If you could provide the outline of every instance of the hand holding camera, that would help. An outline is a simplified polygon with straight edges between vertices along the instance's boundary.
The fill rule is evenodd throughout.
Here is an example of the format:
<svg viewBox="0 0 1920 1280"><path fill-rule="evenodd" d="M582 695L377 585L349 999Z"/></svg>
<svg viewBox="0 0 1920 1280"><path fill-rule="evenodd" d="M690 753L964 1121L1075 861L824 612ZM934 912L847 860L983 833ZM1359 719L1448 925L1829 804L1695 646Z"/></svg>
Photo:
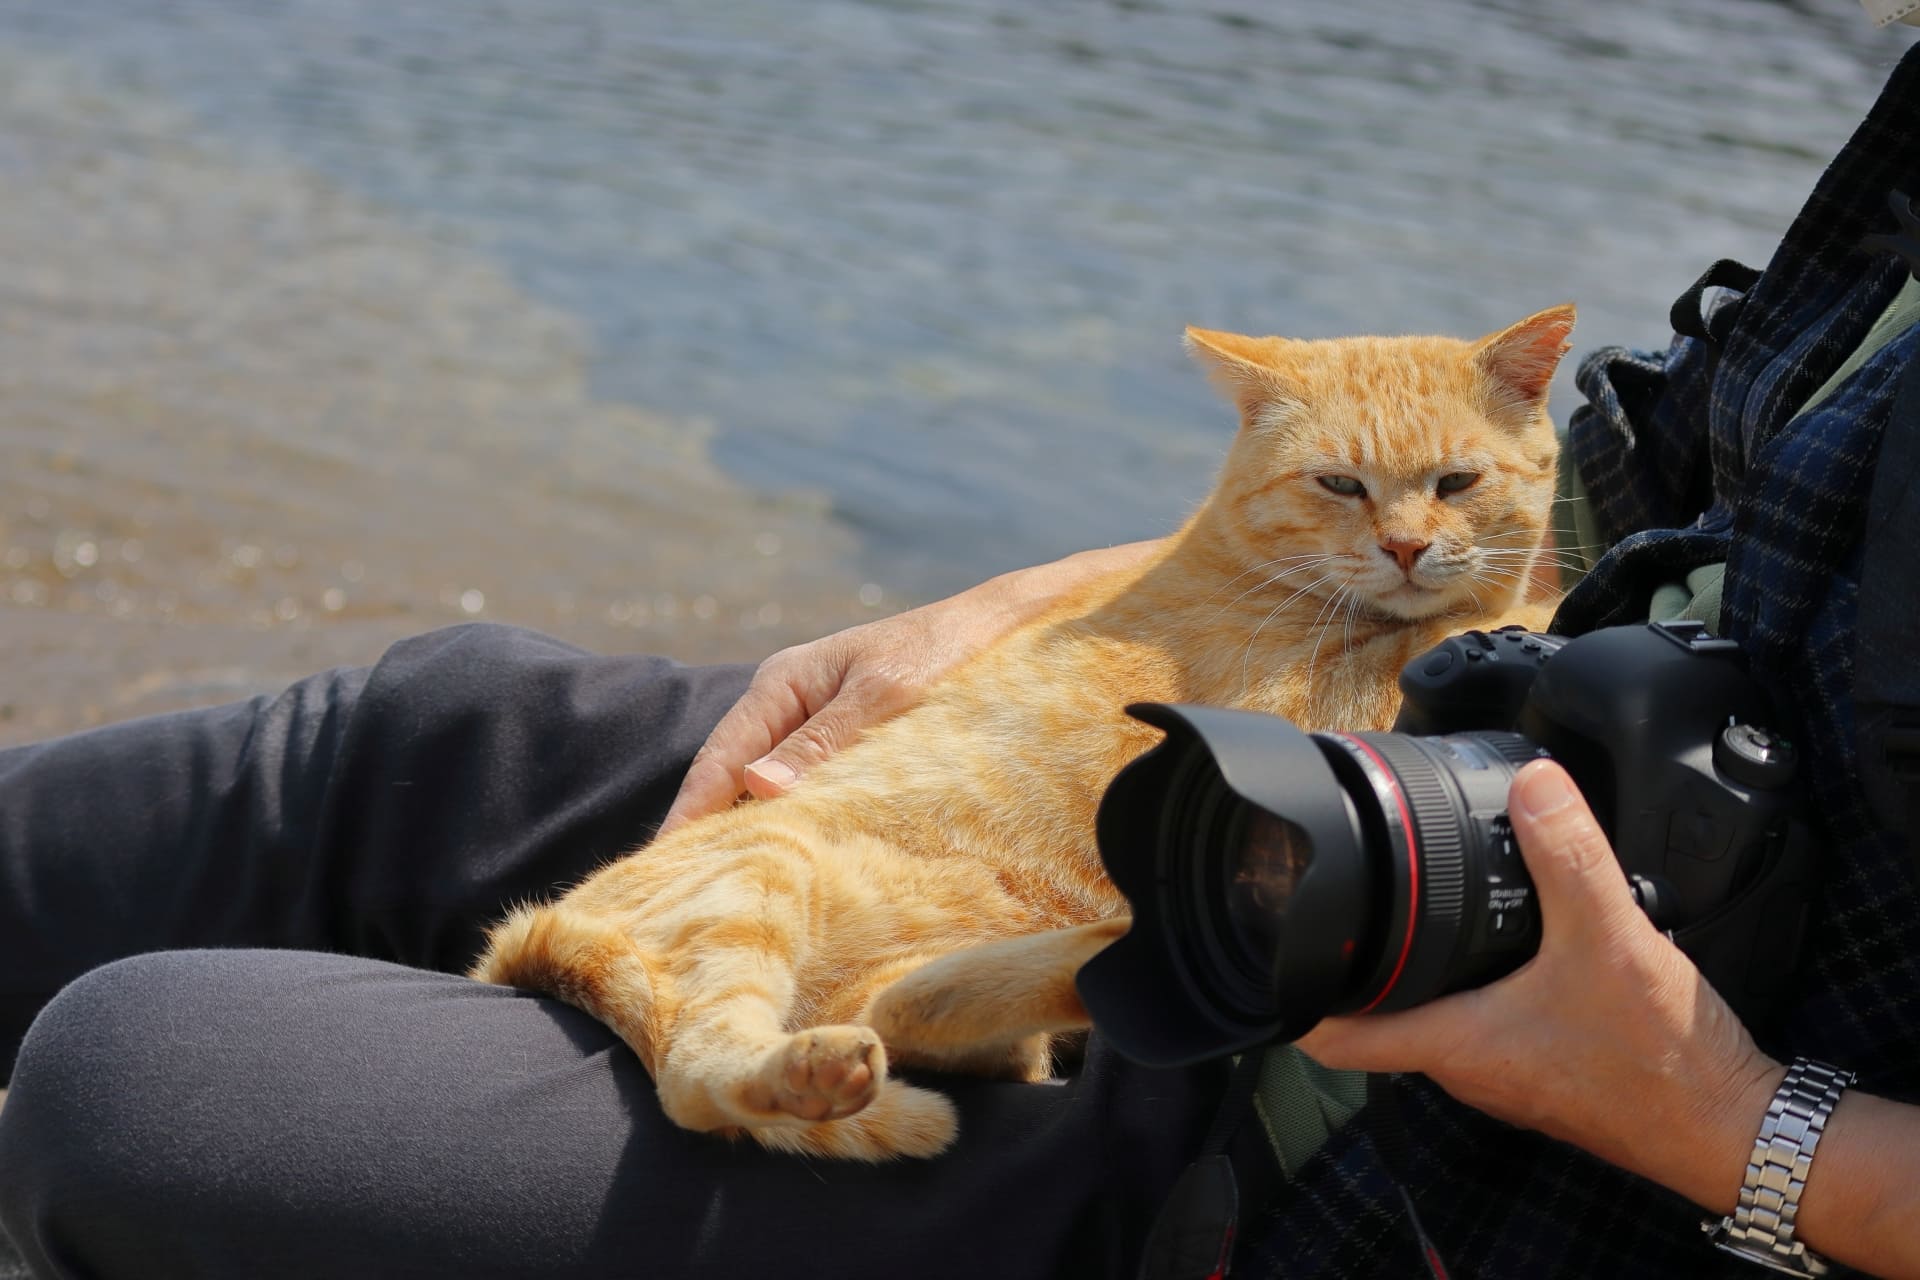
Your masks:
<svg viewBox="0 0 1920 1280"><path fill-rule="evenodd" d="M1148 704L1129 709L1168 736L1114 778L1099 809L1099 844L1108 873L1133 906L1133 930L1082 969L1078 986L1095 1023L1126 1055L1149 1065L1175 1066L1303 1036L1327 1015L1396 1011L1491 981L1521 966L1540 946L1540 907L1508 813L1509 782L1531 759L1553 757L1579 781L1619 858L1610 871L1653 929L1666 931L1745 1022L1765 1022L1788 986L1799 948L1812 876L1792 745L1768 729L1773 711L1736 647L1689 623L1607 628L1573 640L1512 630L1459 634L1410 662L1400 678L1406 702L1396 733L1302 732L1281 718L1215 708Z"/></svg>

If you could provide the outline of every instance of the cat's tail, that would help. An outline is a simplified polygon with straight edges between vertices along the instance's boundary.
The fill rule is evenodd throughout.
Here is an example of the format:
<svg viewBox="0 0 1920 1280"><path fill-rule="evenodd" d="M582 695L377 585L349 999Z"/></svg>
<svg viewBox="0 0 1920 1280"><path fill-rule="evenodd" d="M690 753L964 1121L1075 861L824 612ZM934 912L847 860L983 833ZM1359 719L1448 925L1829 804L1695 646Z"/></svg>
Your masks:
<svg viewBox="0 0 1920 1280"><path fill-rule="evenodd" d="M558 906L518 907L490 931L487 949L469 972L474 979L548 994L588 1013L615 1030L636 1053L651 1075L655 1073L658 1036L653 980L641 952L625 932L593 917Z"/></svg>

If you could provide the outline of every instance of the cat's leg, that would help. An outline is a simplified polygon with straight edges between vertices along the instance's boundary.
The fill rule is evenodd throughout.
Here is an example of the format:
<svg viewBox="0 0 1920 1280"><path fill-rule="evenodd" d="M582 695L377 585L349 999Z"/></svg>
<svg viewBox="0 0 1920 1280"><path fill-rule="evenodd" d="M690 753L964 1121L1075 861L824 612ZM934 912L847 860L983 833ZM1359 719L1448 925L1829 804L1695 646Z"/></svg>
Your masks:
<svg viewBox="0 0 1920 1280"><path fill-rule="evenodd" d="M943 1095L888 1080L888 1057L877 1031L864 1025L827 1025L788 1033L782 1024L792 1005L794 980L784 952L755 945L728 946L725 939L741 932L738 920L690 932L685 945L699 962L687 976L668 1046L655 1075L664 1111L682 1127L710 1131L742 1130L772 1150L876 1161L902 1156L933 1156L950 1145L958 1129L954 1107Z"/></svg>
<svg viewBox="0 0 1920 1280"><path fill-rule="evenodd" d="M624 932L595 916L559 906L518 907L489 932L487 949L469 972L472 979L550 994L588 1013L613 1029L634 1051L650 1073L655 1073L659 1032L653 978L640 951Z"/></svg>
<svg viewBox="0 0 1920 1280"><path fill-rule="evenodd" d="M1131 921L1122 918L991 942L956 951L916 967L878 992L862 1019L904 1058L972 1071L1006 1062L1018 1073L1037 1071L1036 1055L1044 1056L1050 1033L1085 1029L1090 1021L1073 983L1080 966L1128 930Z"/></svg>
<svg viewBox="0 0 1920 1280"><path fill-rule="evenodd" d="M886 1057L877 1032L861 1026L822 1027L791 1035L782 1026L793 996L793 973L778 930L740 917L695 921L683 929L676 949L683 963L660 962L675 994L671 1034L664 1034L654 996L655 980L639 950L623 931L595 916L558 906L518 909L491 933L487 953L472 971L473 978L550 993L591 1014L621 1034L656 1080L664 1109L681 1126L702 1131L766 1124L806 1124L843 1117L868 1105L886 1080Z"/></svg>
<svg viewBox="0 0 1920 1280"><path fill-rule="evenodd" d="M591 1014L621 1034L654 1078L664 1112L677 1124L696 1131L745 1132L773 1149L868 1160L934 1155L951 1144L957 1128L953 1105L940 1094L887 1081L887 1054L876 1031L863 1025L820 1026L793 1033L786 1030L795 988L791 954L796 942L781 921L805 918L804 898L790 872L762 862L751 870L751 894L736 879L703 886L712 903L688 902L669 954L645 956L630 937L604 917L559 905L517 909L490 936L488 950L471 972L476 979L549 993ZM742 902L759 899L758 915L743 915Z"/></svg>
<svg viewBox="0 0 1920 1280"><path fill-rule="evenodd" d="M1044 1032L1015 1039L956 1046L948 1043L932 1047L896 1037L891 1039L883 1031L882 1038L888 1049L890 1065L914 1065L971 1075L1033 1083L1050 1079L1053 1073L1052 1036ZM935 953L902 957L875 970L862 985L865 994L849 993L841 1008L851 1008L853 1021L874 1026L872 1019L880 995L911 974L956 953Z"/></svg>

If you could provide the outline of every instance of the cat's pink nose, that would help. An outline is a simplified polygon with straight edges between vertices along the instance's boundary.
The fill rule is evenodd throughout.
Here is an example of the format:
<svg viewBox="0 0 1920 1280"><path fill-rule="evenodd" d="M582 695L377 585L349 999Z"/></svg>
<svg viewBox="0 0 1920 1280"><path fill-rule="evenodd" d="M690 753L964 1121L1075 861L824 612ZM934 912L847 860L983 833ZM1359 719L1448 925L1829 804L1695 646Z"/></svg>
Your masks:
<svg viewBox="0 0 1920 1280"><path fill-rule="evenodd" d="M1380 542L1380 549L1387 555L1396 560L1404 573L1411 574L1414 563L1418 556L1430 546L1429 542L1397 538L1390 538Z"/></svg>

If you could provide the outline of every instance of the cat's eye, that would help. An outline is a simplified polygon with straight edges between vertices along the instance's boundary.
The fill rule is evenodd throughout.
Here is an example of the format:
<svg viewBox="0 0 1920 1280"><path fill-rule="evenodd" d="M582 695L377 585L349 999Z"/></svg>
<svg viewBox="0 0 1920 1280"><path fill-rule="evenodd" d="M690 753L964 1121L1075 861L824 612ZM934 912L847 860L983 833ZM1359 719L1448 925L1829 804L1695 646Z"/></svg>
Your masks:
<svg viewBox="0 0 1920 1280"><path fill-rule="evenodd" d="M1323 475L1316 478L1319 484L1330 491L1343 496L1364 496L1366 491L1364 485L1353 477L1338 475Z"/></svg>
<svg viewBox="0 0 1920 1280"><path fill-rule="evenodd" d="M1438 494L1443 496L1461 492L1472 487L1481 478L1479 473L1466 471L1457 471L1440 476L1436 486Z"/></svg>

